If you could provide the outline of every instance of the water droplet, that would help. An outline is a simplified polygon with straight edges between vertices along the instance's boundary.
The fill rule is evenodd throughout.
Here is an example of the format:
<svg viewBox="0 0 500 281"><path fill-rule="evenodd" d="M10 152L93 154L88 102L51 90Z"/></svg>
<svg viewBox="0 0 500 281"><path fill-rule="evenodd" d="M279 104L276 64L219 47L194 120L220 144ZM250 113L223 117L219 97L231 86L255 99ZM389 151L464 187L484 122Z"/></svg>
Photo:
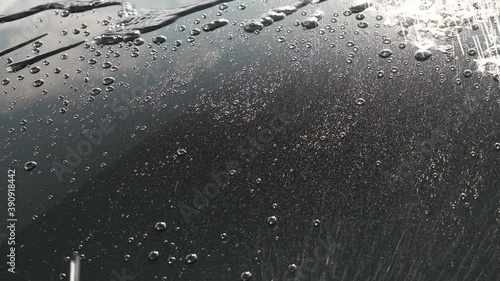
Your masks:
<svg viewBox="0 0 500 281"><path fill-rule="evenodd" d="M500 142L498 142L494 144L494 148L497 150L500 150Z"/></svg>
<svg viewBox="0 0 500 281"><path fill-rule="evenodd" d="M159 251L151 251L149 254L149 259L153 261L154 260L158 259L159 255Z"/></svg>
<svg viewBox="0 0 500 281"><path fill-rule="evenodd" d="M103 84L103 85L107 86L112 84L113 82L114 84L115 79L112 77L105 77L102 82Z"/></svg>
<svg viewBox="0 0 500 281"><path fill-rule="evenodd" d="M359 98L355 100L355 104L360 106L365 104L366 100L365 102L365 99L361 98Z"/></svg>
<svg viewBox="0 0 500 281"><path fill-rule="evenodd" d="M10 83L10 79L6 78L2 80L1 84L4 85L4 86L9 84Z"/></svg>
<svg viewBox="0 0 500 281"><path fill-rule="evenodd" d="M92 96L95 96L101 93L102 91L102 89L98 88L93 88L90 93Z"/></svg>
<svg viewBox="0 0 500 281"><path fill-rule="evenodd" d="M425 49L420 49L415 52L415 59L418 61L424 61L428 59L432 56L432 54L429 50Z"/></svg>
<svg viewBox="0 0 500 281"><path fill-rule="evenodd" d="M297 269L297 265L295 264L290 264L288 267L289 271L291 272L295 272Z"/></svg>
<svg viewBox="0 0 500 281"><path fill-rule="evenodd" d="M166 228L167 227L165 222L157 222L155 225L155 229L159 231L164 231Z"/></svg>
<svg viewBox="0 0 500 281"><path fill-rule="evenodd" d="M357 14L355 17L356 19L361 21L361 20L365 19L365 15L361 13Z"/></svg>
<svg viewBox="0 0 500 281"><path fill-rule="evenodd" d="M393 52L389 49L384 49L379 52L379 56L382 58L387 58L393 55Z"/></svg>
<svg viewBox="0 0 500 281"><path fill-rule="evenodd" d="M240 276L242 281L247 281L251 279L252 277L252 273L250 271L246 271L240 274L242 275Z"/></svg>
<svg viewBox="0 0 500 281"><path fill-rule="evenodd" d="M356 25L360 28L364 29L368 27L369 25L366 21L362 21L360 22Z"/></svg>
<svg viewBox="0 0 500 281"><path fill-rule="evenodd" d="M37 165L37 162L33 161L29 161L25 163L24 168L26 171L30 171L34 169Z"/></svg>
<svg viewBox="0 0 500 281"><path fill-rule="evenodd" d="M159 45L165 43L167 40L168 39L164 36L156 36L152 38L152 42L155 44Z"/></svg>
<svg viewBox="0 0 500 281"><path fill-rule="evenodd" d="M275 216L270 216L267 220L270 226L271 225L275 225L277 222L277 217Z"/></svg>
<svg viewBox="0 0 500 281"><path fill-rule="evenodd" d="M44 80L42 79L38 79L34 81L33 84L34 87L39 87L43 85L44 84Z"/></svg>
<svg viewBox="0 0 500 281"><path fill-rule="evenodd" d="M133 43L135 46L139 46L144 44L145 43L144 39L140 38L135 38L137 39L134 39Z"/></svg>
<svg viewBox="0 0 500 281"><path fill-rule="evenodd" d="M197 255L198 254L188 254L185 258L185 259L188 264L192 264L196 262L198 258Z"/></svg>
<svg viewBox="0 0 500 281"><path fill-rule="evenodd" d="M40 72L41 68L40 70L40 67L35 66L35 67L30 68L29 72L32 74L36 74L36 73Z"/></svg>
<svg viewBox="0 0 500 281"><path fill-rule="evenodd" d="M176 260L176 258L172 256L169 256L167 260L168 264L173 264Z"/></svg>
<svg viewBox="0 0 500 281"><path fill-rule="evenodd" d="M181 156L182 155L186 154L187 152L185 149L181 148L177 150L177 154Z"/></svg>

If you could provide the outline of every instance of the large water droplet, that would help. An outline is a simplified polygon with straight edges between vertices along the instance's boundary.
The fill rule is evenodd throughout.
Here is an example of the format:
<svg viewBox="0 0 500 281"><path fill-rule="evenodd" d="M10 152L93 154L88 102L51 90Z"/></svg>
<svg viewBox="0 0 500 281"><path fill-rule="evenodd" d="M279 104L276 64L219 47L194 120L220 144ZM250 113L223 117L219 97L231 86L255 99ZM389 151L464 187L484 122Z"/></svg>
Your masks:
<svg viewBox="0 0 500 281"><path fill-rule="evenodd" d="M389 49L384 49L379 52L379 56L382 58L387 58L393 55L393 52Z"/></svg>
<svg viewBox="0 0 500 281"><path fill-rule="evenodd" d="M164 36L156 36L152 38L152 42L155 44L159 45L166 42L167 40L168 39Z"/></svg>
<svg viewBox="0 0 500 281"><path fill-rule="evenodd" d="M37 162L33 161L29 161L25 163L24 168L26 171L30 171L34 169L37 165Z"/></svg>
<svg viewBox="0 0 500 281"><path fill-rule="evenodd" d="M44 80L42 79L38 79L34 81L33 84L34 87L39 87L43 85L44 84Z"/></svg>
<svg viewBox="0 0 500 281"><path fill-rule="evenodd" d="M432 54L429 50L425 49L420 49L415 52L415 59L419 61L424 61L428 59L432 56Z"/></svg>
<svg viewBox="0 0 500 281"><path fill-rule="evenodd" d="M110 84L114 83L115 79L112 77L105 77L103 80L102 84L106 86L108 85L112 85Z"/></svg>

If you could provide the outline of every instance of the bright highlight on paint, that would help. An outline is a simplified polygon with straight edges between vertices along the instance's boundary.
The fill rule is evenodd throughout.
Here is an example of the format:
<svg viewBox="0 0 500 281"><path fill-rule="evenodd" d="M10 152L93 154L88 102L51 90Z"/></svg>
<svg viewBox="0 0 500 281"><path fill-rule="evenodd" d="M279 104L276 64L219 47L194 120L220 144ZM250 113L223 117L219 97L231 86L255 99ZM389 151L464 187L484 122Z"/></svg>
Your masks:
<svg viewBox="0 0 500 281"><path fill-rule="evenodd" d="M478 71L495 76L500 74L500 26L499 20L500 10L500 0L375 0L369 3L382 14L386 20L385 25L399 27L406 40L422 49L436 49L454 56L466 56L470 46L465 46L465 38L473 47L477 56L475 60Z"/></svg>

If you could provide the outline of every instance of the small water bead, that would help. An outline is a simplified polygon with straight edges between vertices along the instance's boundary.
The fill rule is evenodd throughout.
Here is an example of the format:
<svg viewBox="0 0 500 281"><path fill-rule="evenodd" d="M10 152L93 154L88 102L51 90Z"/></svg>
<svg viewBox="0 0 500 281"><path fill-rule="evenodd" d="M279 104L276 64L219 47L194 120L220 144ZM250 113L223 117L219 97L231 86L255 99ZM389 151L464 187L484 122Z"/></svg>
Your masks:
<svg viewBox="0 0 500 281"><path fill-rule="evenodd" d="M176 258L172 256L169 256L167 260L168 264L173 264L176 260Z"/></svg>
<svg viewBox="0 0 500 281"><path fill-rule="evenodd" d="M226 233L222 233L220 236L222 241L226 241L228 237Z"/></svg>
<svg viewBox="0 0 500 281"><path fill-rule="evenodd" d="M271 225L275 225L277 222L277 217L275 216L270 216L267 220L270 226Z"/></svg>
<svg viewBox="0 0 500 281"><path fill-rule="evenodd" d="M188 264L192 264L196 262L198 258L197 255L198 254L188 254L185 258L185 259Z"/></svg>
<svg viewBox="0 0 500 281"><path fill-rule="evenodd" d="M246 271L242 273L241 273L240 277L242 281L249 281L252 277L252 273L250 271Z"/></svg>
<svg viewBox="0 0 500 281"><path fill-rule="evenodd" d="M3 84L4 86L9 84L10 83L10 79L6 78L4 78L1 82L2 86Z"/></svg>
<svg viewBox="0 0 500 281"><path fill-rule="evenodd" d="M102 67L103 69L107 69L111 67L112 65L113 64L109 61L105 61L104 63L103 61Z"/></svg>
<svg viewBox="0 0 500 281"><path fill-rule="evenodd" d="M39 87L43 85L45 81L42 79L38 79L34 81L33 84L34 87Z"/></svg>
<svg viewBox="0 0 500 281"><path fill-rule="evenodd" d="M63 280L64 279L66 278L66 274L64 273L60 273L59 275L59 279Z"/></svg>
<svg viewBox="0 0 500 281"><path fill-rule="evenodd" d="M360 20L360 21L365 19L365 15L361 13L358 14L354 17L358 20Z"/></svg>
<svg viewBox="0 0 500 281"><path fill-rule="evenodd" d="M429 50L425 49L420 49L415 52L415 59L418 61L425 61L431 57L432 55L432 54Z"/></svg>
<svg viewBox="0 0 500 281"><path fill-rule="evenodd" d="M155 225L155 229L159 231L163 231L166 230L167 226L165 222L157 222Z"/></svg>
<svg viewBox="0 0 500 281"><path fill-rule="evenodd" d="M383 20L383 16L381 15L377 15L376 18L377 21L379 21Z"/></svg>
<svg viewBox="0 0 500 281"><path fill-rule="evenodd" d="M346 11L345 12L344 10L343 15L347 17L352 15L354 13L352 11L348 10Z"/></svg>
<svg viewBox="0 0 500 281"><path fill-rule="evenodd" d="M67 53L63 53L61 56L61 59L64 60L68 59L68 57L69 57Z"/></svg>
<svg viewBox="0 0 500 281"><path fill-rule="evenodd" d="M473 72L471 70L467 69L463 72L464 77L467 77L468 78L472 76Z"/></svg>
<svg viewBox="0 0 500 281"><path fill-rule="evenodd" d="M144 39L140 38L135 38L137 39L134 39L133 43L135 46L139 46L144 44L145 43Z"/></svg>
<svg viewBox="0 0 500 281"><path fill-rule="evenodd" d="M286 38L282 36L281 36L277 38L277 42L280 43L282 43L286 41Z"/></svg>
<svg viewBox="0 0 500 281"><path fill-rule="evenodd" d="M66 10L62 10L64 11L61 11L60 15L62 16L60 17L68 17L70 14L70 12Z"/></svg>
<svg viewBox="0 0 500 281"><path fill-rule="evenodd" d="M244 3L239 5L238 4L238 9L241 10L245 10L246 8L246 4Z"/></svg>
<svg viewBox="0 0 500 281"><path fill-rule="evenodd" d="M37 162L33 161L29 161L25 163L24 168L26 171L30 171L34 169L37 165Z"/></svg>
<svg viewBox="0 0 500 281"><path fill-rule="evenodd" d="M157 259L158 259L159 255L159 251L151 251L148 256L149 256L149 259L153 261Z"/></svg>
<svg viewBox="0 0 500 281"><path fill-rule="evenodd" d="M380 78L384 77L385 76L385 72L382 70L381 70L377 72L377 77Z"/></svg>
<svg viewBox="0 0 500 281"><path fill-rule="evenodd" d="M473 56L477 55L477 51L475 49L471 48L472 49L469 49L467 53L468 53L469 56Z"/></svg>
<svg viewBox="0 0 500 281"><path fill-rule="evenodd" d="M366 100L362 98L359 98L355 100L355 104L360 106L365 104L366 102Z"/></svg>
<svg viewBox="0 0 500 281"><path fill-rule="evenodd" d="M13 59L11 58L7 58L6 60L6 64L9 64L13 62Z"/></svg>
<svg viewBox="0 0 500 281"><path fill-rule="evenodd" d="M500 150L500 142L498 142L494 144L494 149L496 150Z"/></svg>
<svg viewBox="0 0 500 281"><path fill-rule="evenodd" d="M222 10L226 10L229 6L227 3L223 3L219 5L219 9Z"/></svg>
<svg viewBox="0 0 500 281"><path fill-rule="evenodd" d="M405 49L406 47L406 43L402 42L398 44L398 47L401 49Z"/></svg>
<svg viewBox="0 0 500 281"><path fill-rule="evenodd" d="M295 272L297 269L298 268L296 264L290 264L288 267L289 271L291 272Z"/></svg>
<svg viewBox="0 0 500 281"><path fill-rule="evenodd" d="M368 27L369 25L366 21L362 21L360 22L356 25L360 28L364 29Z"/></svg>
<svg viewBox="0 0 500 281"><path fill-rule="evenodd" d="M43 43L42 41L37 41L33 43L33 47L35 48L39 48L42 47Z"/></svg>
<svg viewBox="0 0 500 281"><path fill-rule="evenodd" d="M102 89L98 88L93 88L90 93L93 97L94 96L99 95L102 91Z"/></svg>
<svg viewBox="0 0 500 281"><path fill-rule="evenodd" d="M315 226L319 226L321 223L322 222L318 219L316 219L313 221L313 225Z"/></svg>

